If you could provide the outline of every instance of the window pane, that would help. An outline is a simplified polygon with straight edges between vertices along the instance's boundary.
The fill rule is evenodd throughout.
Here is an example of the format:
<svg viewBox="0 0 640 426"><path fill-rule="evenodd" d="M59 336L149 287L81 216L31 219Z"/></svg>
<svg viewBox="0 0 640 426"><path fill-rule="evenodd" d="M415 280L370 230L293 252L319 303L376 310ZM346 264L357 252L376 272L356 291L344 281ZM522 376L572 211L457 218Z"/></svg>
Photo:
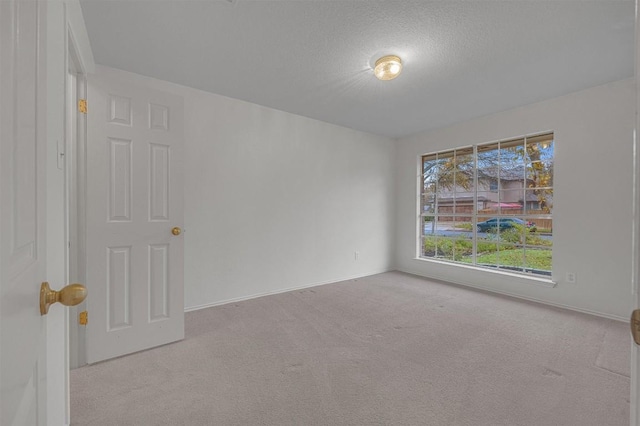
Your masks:
<svg viewBox="0 0 640 426"><path fill-rule="evenodd" d="M433 216L435 213L435 203L433 202L426 202L424 203L423 204L422 211L422 215L425 216ZM427 196L424 197L427 198Z"/></svg>
<svg viewBox="0 0 640 426"><path fill-rule="evenodd" d="M498 217L486 216L478 216L477 221L477 232L483 234L483 237L485 236L484 234L491 234L486 236L487 238L492 235L494 240L497 240L498 236Z"/></svg>
<svg viewBox="0 0 640 426"><path fill-rule="evenodd" d="M532 218L528 219L534 224L530 229L527 235L525 250L526 263L531 273L546 275L551 275L553 239L552 232L552 219L540 217L541 218Z"/></svg>
<svg viewBox="0 0 640 426"><path fill-rule="evenodd" d="M453 161L453 152L449 153L441 154L436 161L436 176L435 197L437 206L436 213L445 215L453 213L454 206L453 193L454 175L451 169L451 165ZM447 220L447 218L443 216L440 220Z"/></svg>
<svg viewBox="0 0 640 426"><path fill-rule="evenodd" d="M486 215L497 214L498 210L497 206L499 202L498 200L499 196L497 191L485 191L479 190L477 197L477 210L478 214L488 214Z"/></svg>
<svg viewBox="0 0 640 426"><path fill-rule="evenodd" d="M461 220L468 220L470 221L473 215L474 211L474 197L472 196L470 197L462 197L456 198L455 209L454 211L457 216L467 217Z"/></svg>
<svg viewBox="0 0 640 426"><path fill-rule="evenodd" d="M436 203L435 190L435 185L429 184L423 188L421 199L421 206L422 204L421 212L424 214L431 214L431 215L435 214Z"/></svg>
<svg viewBox="0 0 640 426"><path fill-rule="evenodd" d="M473 263L473 234L474 236L472 218L466 220L467 218L462 216L458 216L451 231L450 236L455 239L454 256L456 262Z"/></svg>
<svg viewBox="0 0 640 426"><path fill-rule="evenodd" d="M501 243L499 247L497 266L501 269L512 271L521 272L524 270L525 259L524 258L524 251L523 247L515 244L509 244Z"/></svg>
<svg viewBox="0 0 640 426"><path fill-rule="evenodd" d="M504 218L498 218L499 223L497 230L500 242L505 243L522 245L525 243L526 233L528 229L527 222L519 218Z"/></svg>
<svg viewBox="0 0 640 426"><path fill-rule="evenodd" d="M452 236L457 238L461 238L472 239L473 225L471 219L465 220L466 218L462 216L458 216L452 223L447 235Z"/></svg>
<svg viewBox="0 0 640 426"><path fill-rule="evenodd" d="M437 237L435 236L426 236L423 238L422 255L425 257L435 257L437 244Z"/></svg>
<svg viewBox="0 0 640 426"><path fill-rule="evenodd" d="M553 188L540 188L538 189L527 189L525 192L525 198L526 202L525 205L527 214L551 214L553 207Z"/></svg>
<svg viewBox="0 0 640 426"><path fill-rule="evenodd" d="M434 216L424 215L426 216L422 216L422 224L421 222L422 230L422 234L425 235L436 235L437 224Z"/></svg>
<svg viewBox="0 0 640 426"><path fill-rule="evenodd" d="M498 206L499 210L502 214L509 215L522 214L522 202L524 191L521 189L512 189L508 190L503 190L499 192L499 201Z"/></svg>
<svg viewBox="0 0 640 426"><path fill-rule="evenodd" d="M477 175L479 191L499 191L499 183L498 179L499 175L499 145L495 143L477 147Z"/></svg>
<svg viewBox="0 0 640 426"><path fill-rule="evenodd" d="M436 246L437 252L434 257L443 260L461 262L465 262L465 260L471 258L473 249L473 244L472 240L463 236L456 237L450 236L443 237L438 237Z"/></svg>
<svg viewBox="0 0 640 426"><path fill-rule="evenodd" d="M486 237L479 237L477 241L477 255L476 257L478 266L488 266L495 267L497 264L498 248L500 247L496 241Z"/></svg>
<svg viewBox="0 0 640 426"><path fill-rule="evenodd" d="M422 196L421 203L423 212L428 211L432 213L435 211L435 195L437 183L437 163L436 159L437 155L423 156L422 171L423 181Z"/></svg>
<svg viewBox="0 0 640 426"><path fill-rule="evenodd" d="M550 275L551 267L552 243L552 236L551 231L552 229L551 220L543 217L534 218L526 217L527 225L524 234L523 244L518 244L524 248L524 272L529 273L546 275Z"/></svg>
<svg viewBox="0 0 640 426"><path fill-rule="evenodd" d="M455 261L460 262L464 262L468 259L472 259L473 253L473 243L472 239L464 235L460 235L453 239L454 243L454 251L453 255Z"/></svg>
<svg viewBox="0 0 640 426"><path fill-rule="evenodd" d="M455 151L454 172L455 175L453 191L454 207L453 212L457 214L469 214L473 212L474 208L474 196L475 192L474 177L474 171L473 148L463 148Z"/></svg>
<svg viewBox="0 0 640 426"><path fill-rule="evenodd" d="M437 175L438 191L446 193L447 191L451 193L455 184L455 175L454 170L455 154L454 150L449 152L439 153L436 162Z"/></svg>
<svg viewBox="0 0 640 426"><path fill-rule="evenodd" d="M453 221L454 207L453 201L451 198L445 199L440 198L438 202L438 218L441 223Z"/></svg>
<svg viewBox="0 0 640 426"><path fill-rule="evenodd" d="M442 260L446 260L453 261L454 259L454 249L455 241L453 238L443 237L439 237L437 241L437 249L435 257Z"/></svg>
<svg viewBox="0 0 640 426"><path fill-rule="evenodd" d="M531 233L536 234L543 235L549 238L546 239L551 239L553 231L553 221L549 216L544 217L529 217L526 219L534 225L530 229Z"/></svg>
<svg viewBox="0 0 640 426"><path fill-rule="evenodd" d="M474 170L475 164L473 158L473 149L471 148L462 149L456 150L455 163L455 183L456 191L469 196L473 196L474 186Z"/></svg>
<svg viewBox="0 0 640 426"><path fill-rule="evenodd" d="M524 147L524 139L512 140L514 141L502 142L500 145L500 159L499 182L500 190L507 191L510 195L508 200L501 199L502 202L512 202L522 198L522 192L518 195L518 189L522 190L524 188L525 172Z"/></svg>
<svg viewBox="0 0 640 426"><path fill-rule="evenodd" d="M530 210L541 210L546 213L550 213L552 208L553 200L553 153L554 145L552 135L546 135L527 140L527 187L530 191L527 192L528 201L534 203Z"/></svg>
<svg viewBox="0 0 640 426"><path fill-rule="evenodd" d="M527 249L540 249L551 250L553 246L553 241L552 220L547 218L529 218L528 220L533 224L528 230L526 238L526 243Z"/></svg>
<svg viewBox="0 0 640 426"><path fill-rule="evenodd" d="M535 248L525 247L525 260L527 272L544 275L551 275L552 259L552 248Z"/></svg>

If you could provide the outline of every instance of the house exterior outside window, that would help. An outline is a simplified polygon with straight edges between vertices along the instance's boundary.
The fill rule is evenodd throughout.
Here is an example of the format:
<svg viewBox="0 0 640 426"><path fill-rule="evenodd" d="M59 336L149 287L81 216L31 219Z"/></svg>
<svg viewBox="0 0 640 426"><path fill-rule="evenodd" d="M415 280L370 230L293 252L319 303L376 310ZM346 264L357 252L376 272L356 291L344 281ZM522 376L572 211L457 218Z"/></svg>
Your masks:
<svg viewBox="0 0 640 426"><path fill-rule="evenodd" d="M553 189L554 133L545 133L422 155L421 163L420 224L419 257L429 259L526 274L551 275L553 240Z"/></svg>

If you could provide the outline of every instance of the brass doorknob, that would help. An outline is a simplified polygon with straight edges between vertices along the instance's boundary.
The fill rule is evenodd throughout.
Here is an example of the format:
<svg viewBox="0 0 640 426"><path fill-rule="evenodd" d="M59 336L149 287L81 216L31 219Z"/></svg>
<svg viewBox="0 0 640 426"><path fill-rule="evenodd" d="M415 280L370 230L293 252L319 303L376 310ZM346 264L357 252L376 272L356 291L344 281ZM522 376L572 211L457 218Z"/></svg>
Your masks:
<svg viewBox="0 0 640 426"><path fill-rule="evenodd" d="M176 236L180 235L182 231L180 227L174 227L173 229L172 227L171 233L175 236Z"/></svg>
<svg viewBox="0 0 640 426"><path fill-rule="evenodd" d="M87 295L87 291L84 285L80 284L72 284L68 285L59 291L51 290L48 282L43 282L41 285L40 298L40 309L41 315L47 315L49 308L49 306L57 302L59 302L66 306L74 306L84 301Z"/></svg>

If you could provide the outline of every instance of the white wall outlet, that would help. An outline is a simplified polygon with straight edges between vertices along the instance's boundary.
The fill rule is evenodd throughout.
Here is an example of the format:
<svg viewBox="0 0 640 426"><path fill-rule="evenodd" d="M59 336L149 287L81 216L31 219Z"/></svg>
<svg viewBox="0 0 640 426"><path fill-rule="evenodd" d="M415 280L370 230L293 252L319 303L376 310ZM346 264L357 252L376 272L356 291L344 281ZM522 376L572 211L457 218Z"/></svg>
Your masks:
<svg viewBox="0 0 640 426"><path fill-rule="evenodd" d="M354 260L357 260L355 261L359 260L360 252L358 251L354 251Z"/></svg>
<svg viewBox="0 0 640 426"><path fill-rule="evenodd" d="M576 273L572 272L567 272L566 275L566 282L569 283L575 284L577 280L576 275Z"/></svg>

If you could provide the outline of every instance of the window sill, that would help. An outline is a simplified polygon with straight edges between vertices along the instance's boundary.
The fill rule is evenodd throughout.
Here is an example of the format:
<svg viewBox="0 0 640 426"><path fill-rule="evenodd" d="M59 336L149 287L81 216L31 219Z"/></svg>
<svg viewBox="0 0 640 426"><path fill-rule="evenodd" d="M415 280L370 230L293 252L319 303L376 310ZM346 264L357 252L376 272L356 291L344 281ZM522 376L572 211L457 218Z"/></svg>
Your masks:
<svg viewBox="0 0 640 426"><path fill-rule="evenodd" d="M470 271L502 276L506 277L513 278L519 283L535 285L550 288L556 287L558 283L552 279L526 275L500 270L495 270L469 265L449 262L441 261L434 259L428 259L419 257L415 257L414 260L433 264L437 264L449 267L465 269Z"/></svg>

